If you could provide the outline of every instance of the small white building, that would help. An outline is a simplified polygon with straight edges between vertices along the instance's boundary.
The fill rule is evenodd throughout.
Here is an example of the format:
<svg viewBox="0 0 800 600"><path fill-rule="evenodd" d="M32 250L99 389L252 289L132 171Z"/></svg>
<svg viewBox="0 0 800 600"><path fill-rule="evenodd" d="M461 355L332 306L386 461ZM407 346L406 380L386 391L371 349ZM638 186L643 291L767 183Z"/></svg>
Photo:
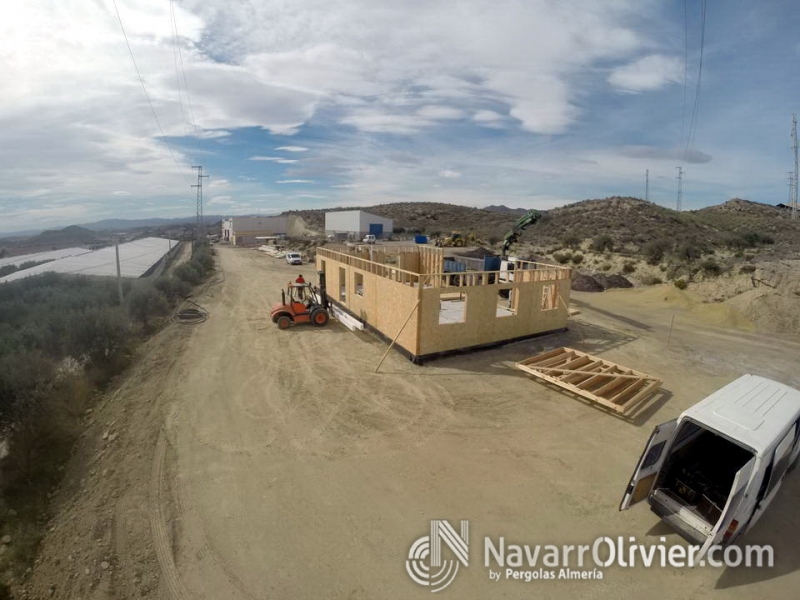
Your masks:
<svg viewBox="0 0 800 600"><path fill-rule="evenodd" d="M282 215L274 217L233 217L222 220L221 235L221 240L238 246L253 245L260 243L256 238L287 235L290 220Z"/></svg>
<svg viewBox="0 0 800 600"><path fill-rule="evenodd" d="M349 211L342 211L326 212L325 217L325 234L340 240L353 239L361 239L368 234L375 235L377 239L389 237L393 230L393 220L382 217L360 210L353 210Z"/></svg>

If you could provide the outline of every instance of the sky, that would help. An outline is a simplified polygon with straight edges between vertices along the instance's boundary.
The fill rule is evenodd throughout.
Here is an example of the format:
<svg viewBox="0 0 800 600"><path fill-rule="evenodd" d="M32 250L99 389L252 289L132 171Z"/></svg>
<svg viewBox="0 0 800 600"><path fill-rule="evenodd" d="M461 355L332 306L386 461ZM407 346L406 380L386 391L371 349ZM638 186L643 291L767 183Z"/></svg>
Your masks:
<svg viewBox="0 0 800 600"><path fill-rule="evenodd" d="M637 196L675 209L677 201L677 166L683 170L683 210L694 209L739 197L772 204L789 201L788 174L793 167L791 117L800 110L799 41L800 14L793 0L682 0L402 0L42 0L35 2L0 1L0 232L91 222L106 218L180 217L194 215L198 164L203 166L204 211L208 214L272 214L291 209L365 206L388 202L427 201L545 209L590 198Z"/></svg>

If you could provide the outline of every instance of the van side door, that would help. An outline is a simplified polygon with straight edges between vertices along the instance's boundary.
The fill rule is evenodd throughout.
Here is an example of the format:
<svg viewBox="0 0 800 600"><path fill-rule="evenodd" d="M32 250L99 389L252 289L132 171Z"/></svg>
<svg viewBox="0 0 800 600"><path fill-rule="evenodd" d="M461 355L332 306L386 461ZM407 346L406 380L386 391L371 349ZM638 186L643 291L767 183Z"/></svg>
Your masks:
<svg viewBox="0 0 800 600"><path fill-rule="evenodd" d="M657 476L666 458L677 428L678 419L677 418L655 427L639 460L627 487L619 508L620 511L626 510L632 505L639 502L648 496L655 482Z"/></svg>
<svg viewBox="0 0 800 600"><path fill-rule="evenodd" d="M797 424L795 424L778 444L774 452L765 463L767 466L763 475L763 479L757 496L755 508L748 527L752 527L762 515L764 510L772 501L782 480L793 460L793 446L797 437Z"/></svg>

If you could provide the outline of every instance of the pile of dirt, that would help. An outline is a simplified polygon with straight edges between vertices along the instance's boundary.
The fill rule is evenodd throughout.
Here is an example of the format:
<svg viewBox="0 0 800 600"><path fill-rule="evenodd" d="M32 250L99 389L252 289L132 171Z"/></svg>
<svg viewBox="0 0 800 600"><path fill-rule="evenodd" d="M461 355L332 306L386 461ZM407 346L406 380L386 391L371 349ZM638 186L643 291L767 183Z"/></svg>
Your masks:
<svg viewBox="0 0 800 600"><path fill-rule="evenodd" d="M589 275L579 273L575 273L571 283L571 291L590 292L601 292L606 289L593 277Z"/></svg>
<svg viewBox="0 0 800 600"><path fill-rule="evenodd" d="M593 275L594 279L605 289L620 288L630 288L634 286L628 279L621 275L617 274L609 276L603 273Z"/></svg>
<svg viewBox="0 0 800 600"><path fill-rule="evenodd" d="M487 256L494 256L495 252L491 250L484 247L479 247L472 250L465 252L459 253L460 256L471 258L477 258L481 259Z"/></svg>

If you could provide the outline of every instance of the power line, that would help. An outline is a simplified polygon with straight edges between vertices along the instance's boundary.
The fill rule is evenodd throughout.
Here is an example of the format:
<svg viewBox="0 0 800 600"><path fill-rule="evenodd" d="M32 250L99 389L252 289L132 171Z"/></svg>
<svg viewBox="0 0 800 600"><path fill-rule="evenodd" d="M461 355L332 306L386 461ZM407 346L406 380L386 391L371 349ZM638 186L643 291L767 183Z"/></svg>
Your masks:
<svg viewBox="0 0 800 600"><path fill-rule="evenodd" d="M792 116L792 133L794 164L794 170L792 178L791 197L791 219L797 219L798 203L798 178L800 174L798 170L798 147L797 124L797 118L794 113Z"/></svg>
<svg viewBox="0 0 800 600"><path fill-rule="evenodd" d="M189 109L190 123L195 134L197 134L198 130L194 114L186 73L185 65L179 41L178 25L174 8L174 0L170 0L170 6L172 26L174 36L173 41L174 54L177 49L177 54L179 59L185 92ZM181 98L180 93L180 81L178 81L179 93L179 99ZM176 62L176 79L177 77L177 60ZM183 115L183 106L181 103L182 117Z"/></svg>
<svg viewBox="0 0 800 600"><path fill-rule="evenodd" d="M167 139L149 94L147 91L145 83L137 64L127 35L124 26L116 1L112 0L121 30L124 38L136 73L154 118L163 140L173 160L182 173L183 167L178 162L171 146Z"/></svg>
<svg viewBox="0 0 800 600"><path fill-rule="evenodd" d="M706 28L706 0L702 0L701 5L700 44L699 60L694 102L686 142L683 160L685 162L689 152L693 147L697 126L697 119L699 111L699 106L703 65L704 59L705 32Z"/></svg>

